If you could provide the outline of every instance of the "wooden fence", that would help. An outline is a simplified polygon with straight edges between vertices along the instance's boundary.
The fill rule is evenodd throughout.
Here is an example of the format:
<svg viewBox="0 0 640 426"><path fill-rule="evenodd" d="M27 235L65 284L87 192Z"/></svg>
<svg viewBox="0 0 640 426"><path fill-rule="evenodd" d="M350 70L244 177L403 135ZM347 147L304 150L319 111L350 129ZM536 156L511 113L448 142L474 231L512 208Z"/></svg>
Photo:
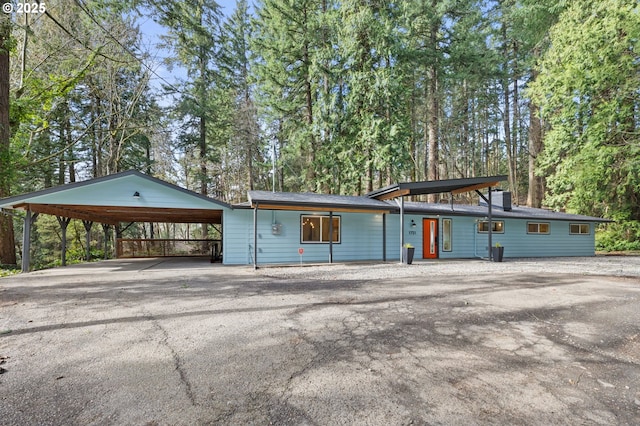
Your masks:
<svg viewBox="0 0 640 426"><path fill-rule="evenodd" d="M222 240L200 239L132 239L118 238L116 241L116 254L117 258L165 257L194 256L210 256L212 261L216 261L221 259L222 251Z"/></svg>

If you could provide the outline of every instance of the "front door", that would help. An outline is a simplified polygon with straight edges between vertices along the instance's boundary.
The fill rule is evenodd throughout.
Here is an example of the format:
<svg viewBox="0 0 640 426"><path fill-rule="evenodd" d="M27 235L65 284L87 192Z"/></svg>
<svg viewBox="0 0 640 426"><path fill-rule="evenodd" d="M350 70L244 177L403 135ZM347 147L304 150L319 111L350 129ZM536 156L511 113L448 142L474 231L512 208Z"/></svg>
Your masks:
<svg viewBox="0 0 640 426"><path fill-rule="evenodd" d="M428 259L433 259L438 258L438 219L428 219L424 218L423 221L423 258Z"/></svg>

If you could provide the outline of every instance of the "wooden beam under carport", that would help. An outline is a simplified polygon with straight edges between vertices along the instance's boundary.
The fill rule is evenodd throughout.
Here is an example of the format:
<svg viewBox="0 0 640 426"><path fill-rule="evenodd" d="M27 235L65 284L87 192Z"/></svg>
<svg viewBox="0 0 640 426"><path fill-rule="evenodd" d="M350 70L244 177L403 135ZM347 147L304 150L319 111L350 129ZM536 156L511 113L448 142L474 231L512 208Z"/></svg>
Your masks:
<svg viewBox="0 0 640 426"><path fill-rule="evenodd" d="M61 205L39 204L20 204L13 207L15 208L19 208L36 213L40 213L63 217L78 219L83 220L87 220L115 225L119 222L112 218L107 217L88 212L84 212L76 209Z"/></svg>
<svg viewBox="0 0 640 426"><path fill-rule="evenodd" d="M494 187L498 186L499 182L497 180L496 182L484 183L474 185L457 189L452 190L451 193L455 195L462 193L464 193L474 191L481 189Z"/></svg>
<svg viewBox="0 0 640 426"><path fill-rule="evenodd" d="M404 189L400 190L400 189L395 191L384 194L379 197L377 197L377 199L382 201L400 197L403 197L407 195L410 195L410 190L408 189Z"/></svg>

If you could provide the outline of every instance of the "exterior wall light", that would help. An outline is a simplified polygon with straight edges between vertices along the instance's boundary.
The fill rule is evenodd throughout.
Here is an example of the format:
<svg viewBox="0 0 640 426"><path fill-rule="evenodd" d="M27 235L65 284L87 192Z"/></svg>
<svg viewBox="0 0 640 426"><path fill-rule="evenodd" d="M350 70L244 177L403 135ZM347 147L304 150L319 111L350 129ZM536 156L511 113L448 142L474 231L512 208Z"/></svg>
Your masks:
<svg viewBox="0 0 640 426"><path fill-rule="evenodd" d="M415 228L417 225L413 219L412 219L410 224L411 228Z"/></svg>
<svg viewBox="0 0 640 426"><path fill-rule="evenodd" d="M137 199L140 198L140 194L137 190L135 193L134 191L133 197Z"/></svg>

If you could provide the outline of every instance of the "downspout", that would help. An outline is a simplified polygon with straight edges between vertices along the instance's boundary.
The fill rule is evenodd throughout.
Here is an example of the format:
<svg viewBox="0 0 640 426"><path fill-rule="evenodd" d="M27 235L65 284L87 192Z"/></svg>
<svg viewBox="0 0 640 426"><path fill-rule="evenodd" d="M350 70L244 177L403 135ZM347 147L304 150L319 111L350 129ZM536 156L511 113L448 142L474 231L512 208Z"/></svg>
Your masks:
<svg viewBox="0 0 640 426"><path fill-rule="evenodd" d="M478 254L477 247L477 243L478 227L480 220L481 219L476 219L474 222L473 228L474 242L474 257L482 259L484 259L484 257Z"/></svg>
<svg viewBox="0 0 640 426"><path fill-rule="evenodd" d="M329 213L329 264L333 263L333 213L331 210Z"/></svg>

